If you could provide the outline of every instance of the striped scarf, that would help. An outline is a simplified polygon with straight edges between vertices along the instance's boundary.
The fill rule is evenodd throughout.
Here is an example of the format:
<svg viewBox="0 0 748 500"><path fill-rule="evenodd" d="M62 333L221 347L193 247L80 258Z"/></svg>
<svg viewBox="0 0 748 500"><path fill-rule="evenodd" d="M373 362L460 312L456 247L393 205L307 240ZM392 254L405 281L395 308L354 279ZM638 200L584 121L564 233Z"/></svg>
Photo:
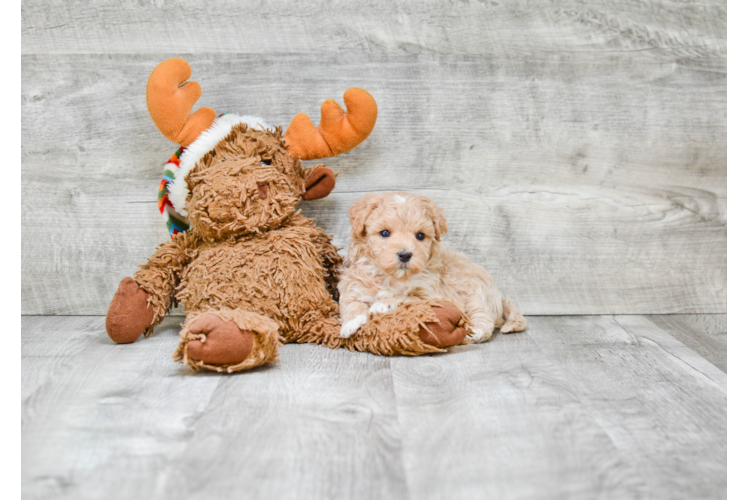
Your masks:
<svg viewBox="0 0 748 500"><path fill-rule="evenodd" d="M181 146L172 156L167 163L159 189L158 194L158 204L159 210L166 220L166 224L172 239L178 234L190 228L190 222L178 213L177 213L169 199L168 184L174 180L175 172L180 168L180 158L185 148Z"/></svg>

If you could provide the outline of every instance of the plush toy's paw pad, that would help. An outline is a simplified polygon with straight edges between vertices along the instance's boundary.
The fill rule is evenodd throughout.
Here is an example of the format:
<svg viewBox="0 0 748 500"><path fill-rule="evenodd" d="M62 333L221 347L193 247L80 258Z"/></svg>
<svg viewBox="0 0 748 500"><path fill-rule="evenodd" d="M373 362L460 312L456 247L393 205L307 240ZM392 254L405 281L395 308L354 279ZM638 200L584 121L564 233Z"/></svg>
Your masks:
<svg viewBox="0 0 748 500"><path fill-rule="evenodd" d="M231 320L227 321L213 314L205 314L190 324L189 333L202 336L200 340L192 340L187 345L187 354L192 360L213 365L237 365L246 359L252 351L253 341L252 335L243 331Z"/></svg>
<svg viewBox="0 0 748 500"><path fill-rule="evenodd" d="M129 343L133 342L150 327L153 320L153 311L148 303L149 295L131 278L127 277L122 280L109 306L105 323L106 330L110 338L117 343Z"/></svg>
<svg viewBox="0 0 748 500"><path fill-rule="evenodd" d="M438 322L427 323L425 328L422 326L419 331L419 336L422 342L436 347L445 348L457 345L463 342L467 334L465 328L458 326L462 317L460 310L450 303L445 302L441 302L439 306L431 307L437 318Z"/></svg>
<svg viewBox="0 0 748 500"><path fill-rule="evenodd" d="M351 320L347 321L341 328L340 332L340 336L347 339L354 335L367 321L367 316L362 314L357 316Z"/></svg>
<svg viewBox="0 0 748 500"><path fill-rule="evenodd" d="M370 307L369 312L373 314L385 314L395 310L397 308L398 304L394 302L377 301Z"/></svg>
<svg viewBox="0 0 748 500"><path fill-rule="evenodd" d="M485 331L481 329L472 329L472 333L468 333L466 340L467 340L473 343L481 343L487 341L492 335L493 331Z"/></svg>

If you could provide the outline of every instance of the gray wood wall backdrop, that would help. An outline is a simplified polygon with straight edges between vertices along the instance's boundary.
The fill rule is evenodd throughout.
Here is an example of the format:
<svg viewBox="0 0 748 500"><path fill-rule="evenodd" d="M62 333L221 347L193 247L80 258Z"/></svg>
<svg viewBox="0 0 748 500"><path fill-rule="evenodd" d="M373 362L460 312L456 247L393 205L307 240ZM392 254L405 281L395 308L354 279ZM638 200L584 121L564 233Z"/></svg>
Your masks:
<svg viewBox="0 0 748 500"><path fill-rule="evenodd" d="M726 9L725 1L420 1L336 0L316 4L287 1L69 1L23 0L22 11L22 314L103 315L120 279L132 273L168 235L154 203L163 163L176 148L152 124L145 105L145 83L153 66L171 56L186 57L204 90L200 105L261 116L283 126L298 112L308 112L316 122L323 99L339 99L348 86L366 87L377 99L381 110L375 131L360 148L326 163L340 174L334 195L302 206L344 246L348 229L347 206L368 191L406 190L427 195L445 207L451 229L446 241L489 269L501 289L528 314L723 313L726 308Z"/></svg>

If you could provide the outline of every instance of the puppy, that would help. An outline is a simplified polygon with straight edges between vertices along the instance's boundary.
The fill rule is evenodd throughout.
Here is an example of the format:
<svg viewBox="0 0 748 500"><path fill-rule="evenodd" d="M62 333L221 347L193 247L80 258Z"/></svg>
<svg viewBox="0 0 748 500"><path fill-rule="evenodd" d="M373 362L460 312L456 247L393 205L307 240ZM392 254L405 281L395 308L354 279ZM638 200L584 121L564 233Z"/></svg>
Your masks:
<svg viewBox="0 0 748 500"><path fill-rule="evenodd" d="M488 272L480 266L469 261L466 255L452 251L438 242L447 231L447 224L441 209L426 197L401 192L396 193L369 194L354 204L350 210L351 232L351 245L344 262L343 271L338 287L340 293L341 337L348 338L355 334L367 321L369 314L387 313L396 309L400 303L413 300L434 299L450 301L463 311L470 321L468 340L480 343L490 338L496 327L503 333L523 331L526 325L525 319L510 302L502 297Z"/></svg>

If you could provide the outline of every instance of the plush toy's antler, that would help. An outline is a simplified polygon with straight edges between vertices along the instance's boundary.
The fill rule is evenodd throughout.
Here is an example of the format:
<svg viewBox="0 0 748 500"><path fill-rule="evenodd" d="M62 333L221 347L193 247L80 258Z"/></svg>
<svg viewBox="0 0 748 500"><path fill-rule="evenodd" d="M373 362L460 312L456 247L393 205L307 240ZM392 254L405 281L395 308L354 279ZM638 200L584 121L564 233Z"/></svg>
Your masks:
<svg viewBox="0 0 748 500"><path fill-rule="evenodd" d="M164 136L184 147L188 146L205 130L210 127L216 117L216 113L212 108L202 107L194 113L190 114L192 107L201 95L201 87L197 82L187 81L191 75L190 65L184 60L180 58L171 58L160 63L152 72L147 83L146 98L149 111L154 122Z"/></svg>
<svg viewBox="0 0 748 500"><path fill-rule="evenodd" d="M334 156L348 151L354 148L366 139L373 129L377 118L377 104L371 95L363 89L357 88L349 88L344 94L344 101L347 108L347 113L342 109L338 103L331 99L326 100L321 107L321 117L319 127L315 127L308 115L301 113L296 115L290 123L284 136L288 151L303 160L317 159Z"/></svg>

